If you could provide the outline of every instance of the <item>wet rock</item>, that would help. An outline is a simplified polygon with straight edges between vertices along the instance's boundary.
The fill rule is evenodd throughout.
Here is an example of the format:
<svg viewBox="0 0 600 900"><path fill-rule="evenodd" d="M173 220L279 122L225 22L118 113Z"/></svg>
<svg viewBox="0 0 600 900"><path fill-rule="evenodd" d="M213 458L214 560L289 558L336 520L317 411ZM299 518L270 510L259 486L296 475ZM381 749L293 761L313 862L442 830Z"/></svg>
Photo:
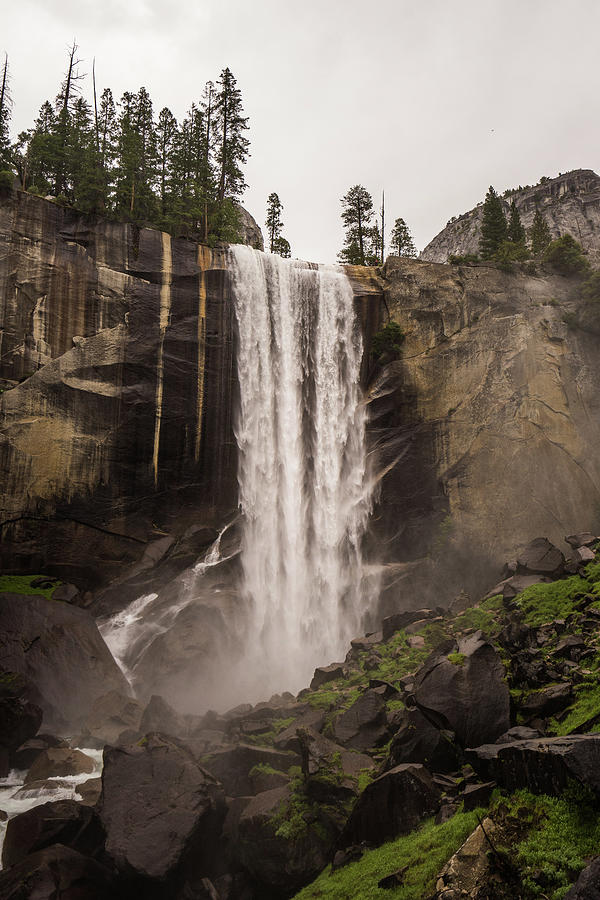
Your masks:
<svg viewBox="0 0 600 900"><path fill-rule="evenodd" d="M36 734L42 722L42 709L30 700L33 689L28 679L17 673L0 668L0 777L7 777L11 764L15 765L12 759L14 753L20 745ZM2 639L0 635L0 647Z"/></svg>
<svg viewBox="0 0 600 900"><path fill-rule="evenodd" d="M492 793L496 786L496 782L492 781L491 782L468 784L458 796L458 800L463 802L465 812L471 811L479 807L487 807L489 803Z"/></svg>
<svg viewBox="0 0 600 900"><path fill-rule="evenodd" d="M576 661L579 657L581 651L587 648L586 640L581 635L569 635L559 642L556 647L554 653L555 656L563 656Z"/></svg>
<svg viewBox="0 0 600 900"><path fill-rule="evenodd" d="M552 578L557 578L563 575L565 559L561 551L546 538L540 537L530 542L518 557L517 561L519 574L532 575L541 575Z"/></svg>
<svg viewBox="0 0 600 900"><path fill-rule="evenodd" d="M392 769L371 782L360 795L353 808L340 840L341 847L366 841L376 846L399 835L408 833L418 826L423 819L436 813L440 804L440 793L424 766L416 764L403 764Z"/></svg>
<svg viewBox="0 0 600 900"><path fill-rule="evenodd" d="M450 772L455 770L459 763L459 751L453 740L453 734L448 731L442 731L430 722L418 708L402 710L401 717L401 724L392 741L388 757L384 765L387 770L405 763L420 763L426 765L432 772Z"/></svg>
<svg viewBox="0 0 600 900"><path fill-rule="evenodd" d="M128 729L139 731L143 708L139 702L130 696L113 690L97 698L94 702L84 725L84 730L104 744L115 744L122 732Z"/></svg>
<svg viewBox="0 0 600 900"><path fill-rule="evenodd" d="M221 787L211 775L201 767L186 747L163 735L152 733L147 735L142 744L123 748L105 748L102 779L102 793L98 806L98 811L106 833L106 852L120 872L156 879L167 879L181 862L190 861L198 875L210 877L216 859L218 840L225 813L224 793Z"/></svg>
<svg viewBox="0 0 600 900"><path fill-rule="evenodd" d="M79 750L68 748L49 748L40 753L26 775L25 786L32 782L55 777L75 775L93 772L95 767L94 760Z"/></svg>
<svg viewBox="0 0 600 900"><path fill-rule="evenodd" d="M522 740L531 740L542 737L542 733L534 728L523 726L515 726L496 739L496 744L509 743Z"/></svg>
<svg viewBox="0 0 600 900"><path fill-rule="evenodd" d="M298 738L300 743L301 767L305 780L307 793L311 798L320 802L335 802L335 798L347 798L358 794L358 777L361 773L374 770L375 764L371 757L346 749L313 730L307 728L298 730Z"/></svg>
<svg viewBox="0 0 600 900"><path fill-rule="evenodd" d="M77 793L81 798L80 803L87 806L95 806L100 797L102 788L102 781L101 777L89 779L82 783L77 786Z"/></svg>
<svg viewBox="0 0 600 900"><path fill-rule="evenodd" d="M381 889L394 889L404 884L405 875L408 870L409 866L404 866L389 875L385 876L378 881L378 887Z"/></svg>
<svg viewBox="0 0 600 900"><path fill-rule="evenodd" d="M467 839L446 864L439 875L436 886L436 896L450 900L463 897L481 900L489 896L488 887L488 880L490 873L489 852L491 848L489 840L493 841L498 829L490 818L486 818Z"/></svg>
<svg viewBox="0 0 600 900"><path fill-rule="evenodd" d="M586 867L581 873L577 881L570 889L565 896L564 900L600 900L600 857L595 857Z"/></svg>
<svg viewBox="0 0 600 900"><path fill-rule="evenodd" d="M572 683L566 682L561 684L553 685L531 693L520 706L522 713L526 716L532 716L546 717L554 715L570 704L573 698L572 687Z"/></svg>
<svg viewBox="0 0 600 900"><path fill-rule="evenodd" d="M310 684L310 690L316 690L324 684L347 676L347 669L344 663L332 663L330 665L316 668Z"/></svg>
<svg viewBox="0 0 600 900"><path fill-rule="evenodd" d="M461 746L473 746L486 741L492 741L510 728L509 711L509 693L503 665L494 647L482 637L481 631L458 641L458 652L462 657L460 664L453 663L445 655L434 656L417 674L414 696L418 706L430 720L437 721L441 727L453 731Z"/></svg>
<svg viewBox="0 0 600 900"><path fill-rule="evenodd" d="M298 728L307 728L319 733L324 725L326 717L326 711L309 707L302 713L286 728L282 731L274 738L273 742L274 748L282 751L289 750L299 754L300 752L300 745L297 734Z"/></svg>
<svg viewBox="0 0 600 900"><path fill-rule="evenodd" d="M371 650L376 645L382 641L382 632L375 632L363 637L358 637L351 640L351 651L360 652Z"/></svg>
<svg viewBox="0 0 600 900"><path fill-rule="evenodd" d="M574 534L565 537L565 541L574 549L578 549L582 547L588 547L595 543L598 539L598 537L589 532L584 532L580 533Z"/></svg>
<svg viewBox="0 0 600 900"><path fill-rule="evenodd" d="M423 609L403 611L386 617L382 620L382 637L383 641L387 641L399 630L404 629L413 622L426 619L433 615L432 610L423 608Z"/></svg>
<svg viewBox="0 0 600 900"><path fill-rule="evenodd" d="M180 714L160 695L152 695L142 715L137 729L145 734L149 732L158 731L178 737L184 737L188 731L188 726L184 717Z"/></svg>
<svg viewBox="0 0 600 900"><path fill-rule="evenodd" d="M28 898L38 900L116 900L121 896L110 872L96 861L60 844L56 844L30 855L9 869L0 873L0 900L24 900Z"/></svg>
<svg viewBox="0 0 600 900"><path fill-rule="evenodd" d="M497 781L499 785L510 790L526 788L535 793L546 793L557 796L565 788L570 780L575 780L592 790L600 797L600 734L588 734L520 741L505 744L488 744L467 751L467 755L474 767L483 777Z"/></svg>
<svg viewBox="0 0 600 900"><path fill-rule="evenodd" d="M30 768L41 753L50 748L64 748L68 747L67 742L54 736L45 734L37 734L36 737L31 738L18 747L12 757L15 768L24 770Z"/></svg>
<svg viewBox="0 0 600 900"><path fill-rule="evenodd" d="M61 584L52 592L52 600L69 603L78 603L81 599L81 594L78 588L72 584Z"/></svg>
<svg viewBox="0 0 600 900"><path fill-rule="evenodd" d="M98 818L90 807L71 800L63 800L42 804L11 818L8 823L2 854L2 865L6 868L19 862L27 856L54 844L62 844L88 856L96 854L103 846L104 834Z"/></svg>
<svg viewBox="0 0 600 900"><path fill-rule="evenodd" d="M497 595L501 595L506 600L511 600L527 588L540 583L550 583L552 579L542 575L514 575L497 584L485 595L484 599L488 599Z"/></svg>
<svg viewBox="0 0 600 900"><path fill-rule="evenodd" d="M28 596L0 593L0 654L6 667L22 674L30 680L35 689L34 701L43 709L45 726L58 731L68 728L71 733L88 714L95 700L111 689L127 695L128 685L102 638L90 613L75 606L50 600L40 595Z"/></svg>
<svg viewBox="0 0 600 900"><path fill-rule="evenodd" d="M286 773L290 767L300 763L299 757L294 752L274 750L266 747L247 744L241 744L213 754L206 762L206 767L223 786L227 796L232 797L248 796L254 794L254 783L250 773L255 766L262 766Z"/></svg>
<svg viewBox="0 0 600 900"><path fill-rule="evenodd" d="M388 734L385 700L376 689L368 689L362 693L349 709L338 715L334 721L333 730L336 740L346 746L361 750L373 747L385 740Z"/></svg>
<svg viewBox="0 0 600 900"><path fill-rule="evenodd" d="M352 845L342 850L336 850L332 863L332 872L346 865L359 859L363 856L366 844L361 845Z"/></svg>

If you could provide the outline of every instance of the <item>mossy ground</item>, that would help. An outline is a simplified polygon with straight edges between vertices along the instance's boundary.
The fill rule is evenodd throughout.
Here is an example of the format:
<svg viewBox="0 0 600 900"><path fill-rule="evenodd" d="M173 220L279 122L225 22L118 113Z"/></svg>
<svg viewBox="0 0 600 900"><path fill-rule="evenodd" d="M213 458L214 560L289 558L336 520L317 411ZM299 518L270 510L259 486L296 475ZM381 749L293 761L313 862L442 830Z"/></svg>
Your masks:
<svg viewBox="0 0 600 900"><path fill-rule="evenodd" d="M48 576L48 580L53 582L50 588L31 587L31 582L38 578L47 576L31 575L0 575L0 592L7 592L16 594L31 595L42 595L50 599L53 592L61 583L60 580L55 580Z"/></svg>
<svg viewBox="0 0 600 900"><path fill-rule="evenodd" d="M329 867L310 885L297 894L295 900L374 900L386 898L393 900L425 900L433 891L438 873L448 859L460 846L477 825L477 812L458 813L449 821L439 826L429 821L417 831L385 844L379 848L365 852L361 859L333 872ZM408 866L404 885L394 889L382 889L377 886L380 879L403 867Z"/></svg>

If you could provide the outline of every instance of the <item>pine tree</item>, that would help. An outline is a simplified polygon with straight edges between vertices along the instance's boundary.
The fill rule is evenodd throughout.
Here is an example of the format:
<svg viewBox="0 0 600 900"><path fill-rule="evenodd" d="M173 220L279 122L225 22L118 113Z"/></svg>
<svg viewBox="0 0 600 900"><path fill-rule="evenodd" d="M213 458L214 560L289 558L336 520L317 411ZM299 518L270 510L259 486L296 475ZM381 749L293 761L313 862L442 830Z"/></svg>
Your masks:
<svg viewBox="0 0 600 900"><path fill-rule="evenodd" d="M242 194L246 186L240 166L247 161L249 142L243 135L248 128L248 120L243 114L241 91L237 88L235 79L230 69L226 68L221 72L215 99L214 139L216 150L215 154L219 173L217 198L220 203L226 198L235 198Z"/></svg>
<svg viewBox="0 0 600 900"><path fill-rule="evenodd" d="M57 164L57 141L56 118L53 107L49 101L44 101L32 129L19 135L19 139L15 149L19 158L18 167L22 183L24 189L30 188L44 196L50 192L54 183Z"/></svg>
<svg viewBox="0 0 600 900"><path fill-rule="evenodd" d="M121 111L119 116L117 145L118 149L116 189L116 211L121 217L137 222L153 222L156 211L156 198L153 191L156 174L156 141L152 111L152 102L146 90L143 86L136 94L125 92L120 102Z"/></svg>
<svg viewBox="0 0 600 900"><path fill-rule="evenodd" d="M177 122L175 117L168 108L164 107L159 114L156 130L158 177L158 188L159 192L161 220L166 224L169 210L170 194L170 178L172 162L172 156L177 130Z"/></svg>
<svg viewBox="0 0 600 900"><path fill-rule="evenodd" d="M0 77L0 169L8 168L11 164L10 143L10 133L9 129L12 103L11 98L9 80L8 54L5 54L5 58Z"/></svg>
<svg viewBox="0 0 600 900"><path fill-rule="evenodd" d="M536 212L531 226L529 230L529 234L531 245L531 249L534 256L540 256L550 243L552 239L551 233L548 225L543 215L538 208Z"/></svg>
<svg viewBox="0 0 600 900"><path fill-rule="evenodd" d="M274 241L273 248L273 252L277 254L283 258L291 258L291 248L289 242L283 237L279 237Z"/></svg>
<svg viewBox="0 0 600 900"><path fill-rule="evenodd" d="M76 59L77 45L74 41L69 50L69 57L66 72L58 95L55 102L56 112L55 133L56 137L55 146L55 179L54 192L57 197L67 192L69 156L70 133L72 113L80 90L79 82L83 79L84 75L79 73L80 60Z"/></svg>
<svg viewBox="0 0 600 900"><path fill-rule="evenodd" d="M484 201L479 248L480 254L483 259L491 259L508 235L508 226L501 201L491 185Z"/></svg>
<svg viewBox="0 0 600 900"><path fill-rule="evenodd" d="M515 200L513 198L510 208L510 216L508 226L508 238L511 243L525 245L526 243L526 232L521 220L519 212L517 208Z"/></svg>
<svg viewBox="0 0 600 900"><path fill-rule="evenodd" d="M265 224L267 229L269 244L270 253L276 252L275 247L280 238L283 227L283 222L281 218L283 207L277 194L273 191L269 196L267 202L267 216Z"/></svg>
<svg viewBox="0 0 600 900"><path fill-rule="evenodd" d="M66 178L65 191L68 197L78 209L88 213L100 211L104 207L102 174L99 164L99 158L96 147L96 138L90 105L80 96L74 103L70 118L64 157Z"/></svg>
<svg viewBox="0 0 600 900"><path fill-rule="evenodd" d="M362 185L354 185L341 200L343 206L341 215L346 233L344 247L337 256L340 261L348 264L367 265L366 260L369 253L369 239L371 235L373 212L373 201L371 196Z"/></svg>
<svg viewBox="0 0 600 900"><path fill-rule="evenodd" d="M107 88L102 92L98 114L98 161L102 186L102 195L105 208L110 208L115 204L113 195L115 174L117 131L117 117L115 105L111 89Z"/></svg>
<svg viewBox="0 0 600 900"><path fill-rule="evenodd" d="M365 257L365 263L369 266L375 266L380 265L383 251L383 245L382 234L378 223L377 222L368 230Z"/></svg>
<svg viewBox="0 0 600 900"><path fill-rule="evenodd" d="M403 218L396 218L390 241L391 245L398 256L410 257L415 258L417 253L411 233Z"/></svg>

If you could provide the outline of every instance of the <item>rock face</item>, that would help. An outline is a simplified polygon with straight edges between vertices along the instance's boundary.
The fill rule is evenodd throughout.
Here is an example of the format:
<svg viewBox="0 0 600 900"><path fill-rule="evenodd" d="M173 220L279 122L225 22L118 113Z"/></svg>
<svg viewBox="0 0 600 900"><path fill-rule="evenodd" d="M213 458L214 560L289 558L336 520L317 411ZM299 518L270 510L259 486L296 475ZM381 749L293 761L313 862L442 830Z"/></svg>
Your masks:
<svg viewBox="0 0 600 900"><path fill-rule="evenodd" d="M8 870L0 872L0 900L16 900L16 898L35 898L40 900L115 900L119 895L111 873L96 861L60 844L56 844L29 856Z"/></svg>
<svg viewBox="0 0 600 900"><path fill-rule="evenodd" d="M112 688L123 694L128 691L127 683L104 642L91 615L82 609L48 599L40 595L32 596L5 593L0 595L0 650L5 666L29 678L35 688L35 701L43 709L45 726L51 728L76 727L88 713L95 699Z"/></svg>
<svg viewBox="0 0 600 900"><path fill-rule="evenodd" d="M29 855L54 844L62 844L86 855L92 855L100 850L103 844L104 836L95 812L89 807L72 800L63 800L35 807L9 820L2 852L2 864L5 868L19 862Z"/></svg>
<svg viewBox="0 0 600 900"><path fill-rule="evenodd" d="M385 539L390 561L425 557L429 549L436 561L450 553L455 561L444 566L444 577L429 596L423 591L419 599L435 606L441 598L464 587L470 593L488 584L493 577L490 560L515 559L533 533L545 536L558 547L584 521L595 532L600 501L600 460L596 451L600 437L600 363L597 338L589 332L567 329L562 316L578 309L577 282L552 274L504 273L492 267L454 267L390 257L384 266L385 294L391 317L407 334L399 360L372 370L369 393L372 443L379 451L378 465L385 471L374 530L382 546ZM388 590L391 600L383 612L403 609L398 600L410 580L399 572L398 585ZM414 584L421 570L409 573Z"/></svg>
<svg viewBox="0 0 600 900"><path fill-rule="evenodd" d="M515 191L503 198L503 204L507 213L514 198L525 228L530 228L538 206L545 217L553 238L568 232L588 250L600 251L600 177L590 170L576 170L549 180L545 183ZM425 248L420 255L421 259L433 262L446 262L449 255L478 254L483 203L474 209L450 221L446 226Z"/></svg>

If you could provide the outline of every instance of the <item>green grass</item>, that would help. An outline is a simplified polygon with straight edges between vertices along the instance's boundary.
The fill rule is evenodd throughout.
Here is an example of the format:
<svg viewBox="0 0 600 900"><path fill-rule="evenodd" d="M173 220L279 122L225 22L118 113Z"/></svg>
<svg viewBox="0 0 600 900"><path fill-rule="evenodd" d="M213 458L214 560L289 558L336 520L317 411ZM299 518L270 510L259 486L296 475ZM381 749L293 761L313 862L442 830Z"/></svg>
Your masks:
<svg viewBox="0 0 600 900"><path fill-rule="evenodd" d="M439 872L445 863L461 845L477 826L477 812L458 813L447 822L436 826L432 820L413 833L403 836L376 849L365 852L361 859L332 873L329 867L310 885L297 894L295 900L374 900L424 900L432 894ZM404 885L393 890L377 888L378 880L404 866L408 866Z"/></svg>
<svg viewBox="0 0 600 900"><path fill-rule="evenodd" d="M463 632L469 630L480 630L484 632L489 636L493 636L499 632L501 627L491 612L480 607L475 607L466 610L454 620L454 628L455 632Z"/></svg>
<svg viewBox="0 0 600 900"><path fill-rule="evenodd" d="M596 680L590 681L574 686L574 691L576 699L569 709L566 716L559 722L555 719L551 719L551 730L557 735L568 735L594 717L600 715L600 685ZM593 730L597 730L596 724Z"/></svg>
<svg viewBox="0 0 600 900"><path fill-rule="evenodd" d="M446 656L450 662L454 665L463 666L466 658L464 654L457 652L451 653Z"/></svg>
<svg viewBox="0 0 600 900"><path fill-rule="evenodd" d="M61 584L60 580L53 579L49 576L31 575L0 575L0 592L7 592L16 594L31 595L42 595L51 600L52 592ZM31 582L40 577L48 577L48 580L52 580L53 584L51 588L39 588L31 586Z"/></svg>
<svg viewBox="0 0 600 900"><path fill-rule="evenodd" d="M594 798L580 788L571 788L561 797L535 796L526 791L517 791L507 800L501 801L519 822L528 826L527 836L514 847L510 848L511 859L520 869L526 898L546 897L550 900L561 900L586 863L587 858L597 855L600 838L600 822Z"/></svg>
<svg viewBox="0 0 600 900"><path fill-rule="evenodd" d="M590 591L591 585L588 580L577 575L565 579L545 584L532 585L515 598L515 602L523 614L525 623L532 626L537 626L558 619L564 618L574 611L574 601L577 595L585 594Z"/></svg>

